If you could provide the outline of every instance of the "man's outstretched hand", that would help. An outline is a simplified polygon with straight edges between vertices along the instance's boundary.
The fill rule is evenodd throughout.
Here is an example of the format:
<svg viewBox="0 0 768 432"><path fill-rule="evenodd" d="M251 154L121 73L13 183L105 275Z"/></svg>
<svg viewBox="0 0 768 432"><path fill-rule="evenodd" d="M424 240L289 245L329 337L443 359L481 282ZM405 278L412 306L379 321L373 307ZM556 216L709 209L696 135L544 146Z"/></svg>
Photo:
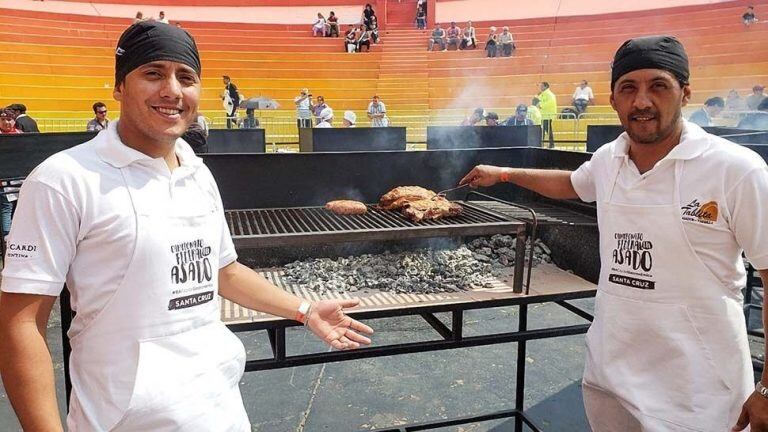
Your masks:
<svg viewBox="0 0 768 432"><path fill-rule="evenodd" d="M359 299L337 301L333 300L324 300L313 303L306 325L313 333L332 347L339 350L353 349L358 348L362 345L369 345L372 341L362 334L373 335L373 329L366 325L346 315L344 309L355 307L359 304Z"/></svg>
<svg viewBox="0 0 768 432"><path fill-rule="evenodd" d="M501 181L501 176L505 169L500 167L488 165L476 165L468 174L463 177L459 183L459 185L467 184L472 188L493 186Z"/></svg>

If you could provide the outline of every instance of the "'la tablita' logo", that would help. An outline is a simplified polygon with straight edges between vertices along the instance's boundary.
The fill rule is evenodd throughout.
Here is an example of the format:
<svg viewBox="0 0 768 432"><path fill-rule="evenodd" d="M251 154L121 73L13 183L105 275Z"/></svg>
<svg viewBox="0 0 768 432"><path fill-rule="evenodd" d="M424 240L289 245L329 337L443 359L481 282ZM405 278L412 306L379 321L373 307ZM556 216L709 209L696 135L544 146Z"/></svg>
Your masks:
<svg viewBox="0 0 768 432"><path fill-rule="evenodd" d="M718 204L716 201L709 201L701 205L697 199L693 199L690 203L682 207L681 206L682 214L682 219L686 221L697 222L705 224L713 224L717 221L719 213Z"/></svg>

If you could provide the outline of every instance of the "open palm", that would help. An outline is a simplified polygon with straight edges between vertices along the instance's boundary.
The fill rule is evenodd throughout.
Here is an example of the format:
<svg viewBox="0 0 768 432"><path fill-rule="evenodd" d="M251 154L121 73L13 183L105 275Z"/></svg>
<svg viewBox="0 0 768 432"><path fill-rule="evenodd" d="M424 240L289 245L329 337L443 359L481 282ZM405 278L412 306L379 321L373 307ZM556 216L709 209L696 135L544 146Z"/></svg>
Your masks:
<svg viewBox="0 0 768 432"><path fill-rule="evenodd" d="M337 301L333 300L318 301L314 303L306 324L311 331L333 348L341 350L359 348L361 344L369 345L371 340L359 333L373 334L373 329L366 325L346 315L343 309L355 307L359 304L359 299Z"/></svg>

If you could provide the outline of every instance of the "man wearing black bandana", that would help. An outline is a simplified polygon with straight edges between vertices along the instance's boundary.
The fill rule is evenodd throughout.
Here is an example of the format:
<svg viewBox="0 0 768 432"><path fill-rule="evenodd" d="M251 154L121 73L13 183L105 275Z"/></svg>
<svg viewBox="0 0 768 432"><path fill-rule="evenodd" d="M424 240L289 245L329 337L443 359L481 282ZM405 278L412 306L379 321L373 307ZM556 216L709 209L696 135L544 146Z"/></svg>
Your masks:
<svg viewBox="0 0 768 432"><path fill-rule="evenodd" d="M554 199L578 199L597 203L601 266L593 323L586 337L587 352L583 383L584 402L591 429L596 432L673 431L713 431L741 430L768 432L768 372L755 386L742 306L745 271L741 256L743 251L768 287L768 167L758 154L713 135L682 119L681 111L691 98L688 57L680 41L667 35L629 39L616 52L612 68L610 101L626 132L600 148L577 171L515 169L478 165L459 182L474 187L487 187L503 181L513 183Z"/></svg>
<svg viewBox="0 0 768 432"><path fill-rule="evenodd" d="M66 281L76 314L68 335L72 346L69 369L73 386L67 419L68 431L251 431L238 386L244 370L245 352L241 341L219 321L218 295L244 306L301 322L335 349L351 349L370 342L371 328L348 317L342 309L357 305L357 300L308 302L280 290L251 269L239 264L224 217L220 196L213 175L180 137L196 115L201 92L199 55L193 38L182 29L155 22L138 22L126 30L117 44L114 96L121 106L121 118L90 141L54 155L37 167L22 187L0 289L0 374L24 431L61 431L50 355L45 344L46 323L57 295Z"/></svg>

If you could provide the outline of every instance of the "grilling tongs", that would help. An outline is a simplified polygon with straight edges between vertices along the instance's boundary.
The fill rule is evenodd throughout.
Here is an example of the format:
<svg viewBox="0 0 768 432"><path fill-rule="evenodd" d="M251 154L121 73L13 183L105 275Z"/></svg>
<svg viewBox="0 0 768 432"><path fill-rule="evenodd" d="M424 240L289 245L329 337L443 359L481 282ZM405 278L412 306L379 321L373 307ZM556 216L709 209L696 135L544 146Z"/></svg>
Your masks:
<svg viewBox="0 0 768 432"><path fill-rule="evenodd" d="M453 188L448 189L438 192L436 196L443 197L445 197L447 193L453 191L461 189L465 187L469 186L469 183L466 183Z"/></svg>

